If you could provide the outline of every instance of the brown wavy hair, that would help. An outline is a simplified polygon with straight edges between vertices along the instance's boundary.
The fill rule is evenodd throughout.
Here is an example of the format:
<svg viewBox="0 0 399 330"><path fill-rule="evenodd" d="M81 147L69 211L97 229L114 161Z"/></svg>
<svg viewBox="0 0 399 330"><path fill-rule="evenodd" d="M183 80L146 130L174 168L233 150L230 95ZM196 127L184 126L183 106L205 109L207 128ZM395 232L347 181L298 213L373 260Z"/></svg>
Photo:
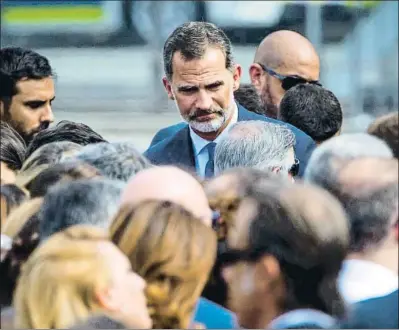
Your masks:
<svg viewBox="0 0 399 330"><path fill-rule="evenodd" d="M208 278L216 256L217 239L214 231L179 205L164 201L147 201L135 206L127 204L123 205L113 222L110 229L111 239L130 260L133 270L145 279L147 283L146 292L150 314L153 321L153 328L188 328L197 302Z"/></svg>

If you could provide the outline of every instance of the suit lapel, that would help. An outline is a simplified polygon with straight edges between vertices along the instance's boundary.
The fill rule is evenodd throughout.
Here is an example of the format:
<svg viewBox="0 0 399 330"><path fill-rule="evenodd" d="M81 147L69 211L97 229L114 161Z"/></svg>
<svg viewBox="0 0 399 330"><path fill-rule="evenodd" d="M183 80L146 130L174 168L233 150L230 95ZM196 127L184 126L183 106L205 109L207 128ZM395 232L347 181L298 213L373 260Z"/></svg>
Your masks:
<svg viewBox="0 0 399 330"><path fill-rule="evenodd" d="M165 153L169 163L182 165L189 168L195 168L195 162L193 148L191 139L188 124L185 127L178 131L170 142L168 143L166 153Z"/></svg>

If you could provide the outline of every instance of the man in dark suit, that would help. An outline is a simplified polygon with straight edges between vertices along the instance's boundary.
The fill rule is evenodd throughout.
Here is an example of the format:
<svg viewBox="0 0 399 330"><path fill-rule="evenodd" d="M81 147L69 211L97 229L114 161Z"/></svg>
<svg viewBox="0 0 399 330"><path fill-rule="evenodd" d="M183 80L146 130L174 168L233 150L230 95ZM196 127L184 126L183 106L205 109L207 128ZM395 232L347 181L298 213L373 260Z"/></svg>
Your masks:
<svg viewBox="0 0 399 330"><path fill-rule="evenodd" d="M382 297L374 298L359 302L354 305L352 313L350 313L348 319L341 327L344 329L399 329L398 312L398 290L397 290L390 294Z"/></svg>
<svg viewBox="0 0 399 330"><path fill-rule="evenodd" d="M163 81L166 90L170 99L174 100L185 123L180 123L164 129L157 134L145 155L151 162L157 165L176 165L195 169L200 177L210 177L214 174L213 155L216 144L236 121L260 120L288 126L294 133L296 137L295 153L300 163L299 175L303 174L308 160L315 147L314 141L306 134L292 126L273 119L252 113L235 102L233 92L239 88L242 67L233 61L230 41L221 29L210 23L202 22L190 22L182 25L173 32L165 43L163 54L165 74Z"/></svg>

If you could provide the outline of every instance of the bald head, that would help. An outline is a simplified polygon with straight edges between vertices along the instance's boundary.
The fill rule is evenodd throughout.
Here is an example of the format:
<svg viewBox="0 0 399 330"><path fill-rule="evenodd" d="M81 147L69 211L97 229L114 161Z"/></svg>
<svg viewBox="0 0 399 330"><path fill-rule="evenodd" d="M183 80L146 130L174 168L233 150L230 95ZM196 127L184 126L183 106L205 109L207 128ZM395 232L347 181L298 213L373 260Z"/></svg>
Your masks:
<svg viewBox="0 0 399 330"><path fill-rule="evenodd" d="M166 200L179 204L198 217L204 220L206 224L211 225L211 221L212 213L209 207L208 201L204 191L200 183L192 176L186 172L178 168L170 166L160 166L141 171L129 181L125 190L122 196L122 203L130 203L137 204L147 199Z"/></svg>
<svg viewBox="0 0 399 330"><path fill-rule="evenodd" d="M282 87L281 81L265 72L259 64L271 69L279 74L288 76L293 75L299 76L308 81L312 81L319 80L320 66L319 56L310 41L300 34L293 31L283 30L271 33L263 39L258 48L255 55L254 62L251 66L249 71L252 84L258 91L261 97L263 103L264 113L270 117L277 118L278 114L278 108L285 91Z"/></svg>
<svg viewBox="0 0 399 330"><path fill-rule="evenodd" d="M282 30L271 33L263 39L256 52L254 62L263 64L274 70L278 70L279 73L284 74L296 74L309 80L319 80L319 58L317 53L310 41L295 31Z"/></svg>

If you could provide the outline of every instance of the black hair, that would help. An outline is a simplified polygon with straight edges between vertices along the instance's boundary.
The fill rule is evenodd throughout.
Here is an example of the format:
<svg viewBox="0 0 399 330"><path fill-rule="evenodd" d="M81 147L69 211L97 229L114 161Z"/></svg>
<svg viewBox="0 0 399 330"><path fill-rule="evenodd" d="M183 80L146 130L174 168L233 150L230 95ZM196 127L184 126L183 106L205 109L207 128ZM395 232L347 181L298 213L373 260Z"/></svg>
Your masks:
<svg viewBox="0 0 399 330"><path fill-rule="evenodd" d="M49 143L53 142L57 142L66 141L75 143L84 146L89 144L103 142L107 142L104 138L93 130L88 126L81 123L77 123L70 121L65 120L60 122L54 127L49 128L45 130L38 132L31 141L28 146L25 157L27 158L35 151L42 146Z"/></svg>
<svg viewBox="0 0 399 330"><path fill-rule="evenodd" d="M280 104L279 117L282 121L286 122L300 129L311 137L317 142L322 142L336 135L339 131L342 125L343 117L341 105L335 95L330 91L320 86L313 84L299 84L286 92Z"/></svg>
<svg viewBox="0 0 399 330"><path fill-rule="evenodd" d="M255 87L251 84L241 84L239 88L234 92L234 97L237 102L245 108L251 112L259 114L264 115L264 110L260 96L257 91Z"/></svg>
<svg viewBox="0 0 399 330"><path fill-rule="evenodd" d="M172 60L175 53L179 51L186 61L201 58L209 47L217 47L225 54L226 60L226 68L232 71L233 65L232 47L229 39L222 29L211 23L205 22L187 22L176 28L168 38L164 45L163 52L164 68L166 76L170 81L173 74Z"/></svg>
<svg viewBox="0 0 399 330"><path fill-rule="evenodd" d="M48 59L45 57L32 50L18 47L9 47L0 49L0 99L6 104L5 109L11 102L12 97L18 93L17 86L16 88L17 82L24 78L31 79L41 79L53 76L55 76Z"/></svg>
<svg viewBox="0 0 399 330"><path fill-rule="evenodd" d="M15 171L21 169L23 163L25 159L26 144L23 139L18 132L13 129L10 125L5 122L1 122L0 131L0 138L1 142L0 147L0 160L6 164L11 170Z"/></svg>

